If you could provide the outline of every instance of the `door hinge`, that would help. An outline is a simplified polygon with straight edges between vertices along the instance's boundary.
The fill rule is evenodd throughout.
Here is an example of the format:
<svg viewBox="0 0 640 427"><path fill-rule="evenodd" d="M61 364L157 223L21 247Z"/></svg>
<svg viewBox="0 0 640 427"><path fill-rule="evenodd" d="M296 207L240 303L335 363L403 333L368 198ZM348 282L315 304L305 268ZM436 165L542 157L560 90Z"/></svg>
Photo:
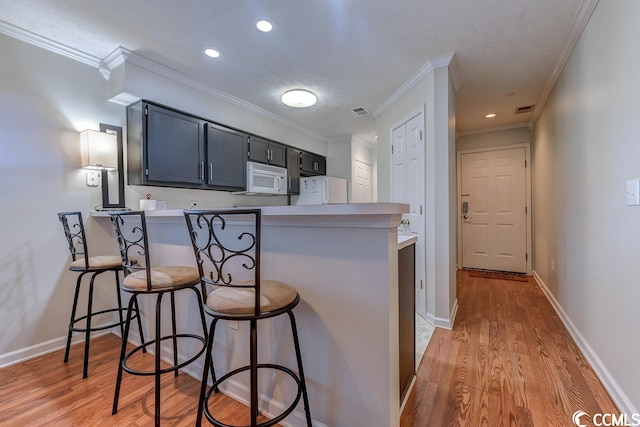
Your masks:
<svg viewBox="0 0 640 427"><path fill-rule="evenodd" d="M525 169L527 166L527 160L525 160L524 164L525 162Z"/></svg>
<svg viewBox="0 0 640 427"><path fill-rule="evenodd" d="M391 152L393 155L394 151L394 147L392 144L391 148Z"/></svg>
<svg viewBox="0 0 640 427"><path fill-rule="evenodd" d="M528 261L528 253L526 253L525 256L525 260Z"/></svg>
<svg viewBox="0 0 640 427"><path fill-rule="evenodd" d="M421 278L420 283L420 289L423 289L423 281Z"/></svg>
<svg viewBox="0 0 640 427"><path fill-rule="evenodd" d="M420 215L422 215L423 211L423 207L424 206L420 205Z"/></svg>
<svg viewBox="0 0 640 427"><path fill-rule="evenodd" d="M145 106L144 112L145 116L148 116L148 107Z"/></svg>
<svg viewBox="0 0 640 427"><path fill-rule="evenodd" d="M149 176L149 169L147 169L149 168L145 169L145 175L148 176Z"/></svg>
<svg viewBox="0 0 640 427"><path fill-rule="evenodd" d="M419 139L422 140L423 138L423 132L424 131L420 130L420 135Z"/></svg>
<svg viewBox="0 0 640 427"><path fill-rule="evenodd" d="M525 206L525 214L528 214L528 208L529 207Z"/></svg>

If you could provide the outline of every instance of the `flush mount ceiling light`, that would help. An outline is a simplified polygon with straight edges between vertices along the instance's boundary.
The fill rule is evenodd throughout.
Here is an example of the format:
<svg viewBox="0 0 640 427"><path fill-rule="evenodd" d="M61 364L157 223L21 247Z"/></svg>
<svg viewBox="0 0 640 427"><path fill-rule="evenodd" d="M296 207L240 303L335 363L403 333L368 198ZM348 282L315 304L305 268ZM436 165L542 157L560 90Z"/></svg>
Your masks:
<svg viewBox="0 0 640 427"><path fill-rule="evenodd" d="M268 20L263 18L264 19L259 19L256 23L256 28L262 32L266 33L272 31L273 27L273 23Z"/></svg>
<svg viewBox="0 0 640 427"><path fill-rule="evenodd" d="M316 95L311 92L307 90L301 89L294 89L286 92L281 96L281 99L284 104L291 107L300 108L310 107L316 103L317 99Z"/></svg>
<svg viewBox="0 0 640 427"><path fill-rule="evenodd" d="M490 114L486 114L485 117L486 118L492 118L496 117L496 113L488 113Z"/></svg>
<svg viewBox="0 0 640 427"><path fill-rule="evenodd" d="M218 58L221 54L219 49L211 47L207 48L205 48L204 51L205 55L206 55L212 58Z"/></svg>

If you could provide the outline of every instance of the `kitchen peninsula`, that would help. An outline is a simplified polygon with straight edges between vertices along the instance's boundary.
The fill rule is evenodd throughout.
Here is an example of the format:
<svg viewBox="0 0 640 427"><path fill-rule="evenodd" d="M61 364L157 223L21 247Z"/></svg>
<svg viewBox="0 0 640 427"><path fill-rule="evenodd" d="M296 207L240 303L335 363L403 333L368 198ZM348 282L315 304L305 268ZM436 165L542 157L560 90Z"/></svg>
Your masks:
<svg viewBox="0 0 640 427"><path fill-rule="evenodd" d="M398 229L402 214L408 212L408 205L384 203L306 206L271 206L262 208L262 278L285 281L297 288L302 301L295 310L314 425L337 427L398 427L400 411L399 366ZM151 261L153 265L196 265L182 210L146 211L151 245ZM245 364L248 358L248 325L221 322L215 337L214 356L216 371L224 372ZM268 319L259 325L260 362L272 361L295 368L295 356L288 322L285 318ZM267 413L276 414L293 398L293 384L282 377L270 373L260 377L260 392L263 406ZM198 328L196 300L179 301L177 310L185 316L177 321ZM240 400L245 400L246 390L241 377L229 383L225 392ZM288 425L297 426L305 425L300 405L295 412L285 420ZM103 227L112 227L103 212L94 212L93 217ZM202 371L202 360L188 372L199 379ZM142 305L145 312L152 307Z"/></svg>

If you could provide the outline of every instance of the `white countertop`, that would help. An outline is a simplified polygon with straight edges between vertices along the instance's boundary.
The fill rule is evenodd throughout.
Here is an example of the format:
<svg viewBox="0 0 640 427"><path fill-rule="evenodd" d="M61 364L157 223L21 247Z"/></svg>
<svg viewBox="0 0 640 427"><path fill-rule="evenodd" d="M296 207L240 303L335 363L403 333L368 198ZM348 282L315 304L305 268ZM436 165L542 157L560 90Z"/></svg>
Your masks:
<svg viewBox="0 0 640 427"><path fill-rule="evenodd" d="M403 249L403 248L408 246L417 242L417 235L403 235L399 234L398 237L398 250Z"/></svg>
<svg viewBox="0 0 640 427"><path fill-rule="evenodd" d="M253 207L247 206L227 207L198 207L197 210L212 209L248 209L257 208L261 209L263 216L307 216L328 215L332 216L339 215L383 215L407 213L409 210L409 205L396 203L349 203L347 204L309 205L275 206L259 206ZM162 210L145 210L145 216L183 216L183 209L164 209ZM90 215L99 217L101 216L108 217L108 211L93 211Z"/></svg>
<svg viewBox="0 0 640 427"><path fill-rule="evenodd" d="M258 208L262 210L263 225L277 225L281 226L300 225L327 227L338 227L395 228L399 226L402 214L409 212L409 205L396 203L364 203L360 204L299 205L289 206L237 207L230 208L218 207L198 207L199 210L210 209L220 210L229 209L245 209ZM165 219L169 221L184 215L182 209L167 209L165 210L145 210L145 216L150 220L161 221ZM91 217L109 217L108 211L91 211Z"/></svg>

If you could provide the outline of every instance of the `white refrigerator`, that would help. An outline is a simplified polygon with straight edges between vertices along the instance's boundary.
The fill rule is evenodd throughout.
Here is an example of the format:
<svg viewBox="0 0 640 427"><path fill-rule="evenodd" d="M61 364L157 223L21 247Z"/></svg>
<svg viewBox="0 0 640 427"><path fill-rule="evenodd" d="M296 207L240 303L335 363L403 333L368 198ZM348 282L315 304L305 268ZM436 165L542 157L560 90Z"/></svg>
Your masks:
<svg viewBox="0 0 640 427"><path fill-rule="evenodd" d="M345 179L323 176L315 176L311 177L300 178L300 191L298 199L293 204L300 205L313 205L328 204L347 203L347 180Z"/></svg>

